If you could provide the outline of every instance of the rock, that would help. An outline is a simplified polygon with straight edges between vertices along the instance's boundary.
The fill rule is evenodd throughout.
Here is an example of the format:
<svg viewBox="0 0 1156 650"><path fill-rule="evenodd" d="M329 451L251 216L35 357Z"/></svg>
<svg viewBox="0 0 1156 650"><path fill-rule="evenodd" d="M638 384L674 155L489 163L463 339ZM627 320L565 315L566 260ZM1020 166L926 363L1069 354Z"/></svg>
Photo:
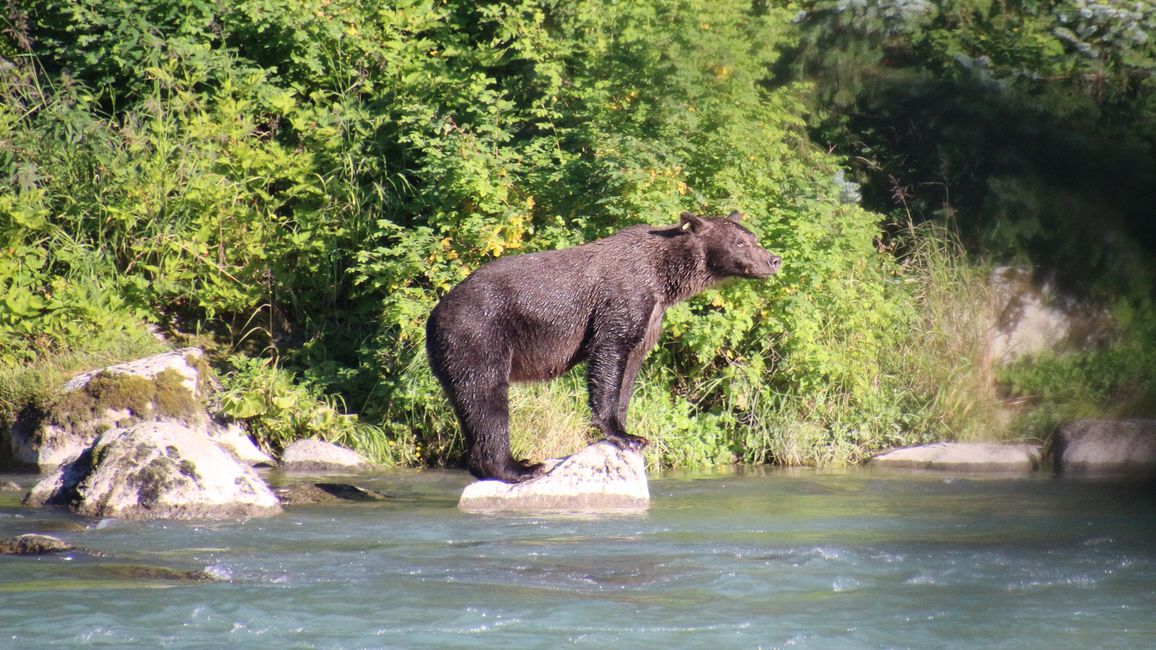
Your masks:
<svg viewBox="0 0 1156 650"><path fill-rule="evenodd" d="M243 464L208 438L204 433L174 422L143 422L126 429L114 429L102 434L90 449L37 484L25 499L29 505L60 505L84 516L142 519L164 518L187 519L229 519L272 515L281 512L278 500L251 467Z"/></svg>
<svg viewBox="0 0 1156 650"><path fill-rule="evenodd" d="M45 473L80 456L102 432L146 421L176 421L203 432L248 464L272 466L276 462L256 446L239 424L215 417L206 409L207 397L216 384L203 360L203 354L198 348L185 348L81 374L65 383L59 396L42 408L26 408L12 429L9 447L15 464L33 466ZM0 447L0 462L7 450Z"/></svg>
<svg viewBox="0 0 1156 650"><path fill-rule="evenodd" d="M996 318L989 343L989 355L992 361L1000 364L1012 362L1025 356L1056 349L1066 345L1073 345L1081 349L1091 349L1107 339L1114 326L1109 312L1102 307L1061 295L1049 282L1038 282L1030 269L1011 267L1000 267L993 270L991 282L996 309Z"/></svg>
<svg viewBox="0 0 1156 650"><path fill-rule="evenodd" d="M12 481L6 481L4 482L0 482L0 491L20 491L23 489L19 484Z"/></svg>
<svg viewBox="0 0 1156 650"><path fill-rule="evenodd" d="M57 538L45 535L33 534L24 534L14 538L0 539L0 555L36 555L69 551L74 549L75 547Z"/></svg>
<svg viewBox="0 0 1156 650"><path fill-rule="evenodd" d="M252 466L263 466L272 467L276 465L276 461L268 455L261 451L245 431L239 423L231 422L223 425L208 427L208 436L218 444L234 453L240 460Z"/></svg>
<svg viewBox="0 0 1156 650"><path fill-rule="evenodd" d="M339 446L313 438L294 441L284 450L281 460L281 468L287 471L327 473L358 473L372 470L374 465L357 453Z"/></svg>
<svg viewBox="0 0 1156 650"><path fill-rule="evenodd" d="M333 504L345 502L373 502L386 500L386 496L378 492L364 489L353 485L334 483L296 483L280 487L275 491L284 506L328 504Z"/></svg>
<svg viewBox="0 0 1156 650"><path fill-rule="evenodd" d="M1156 420L1131 419L1127 420L1077 420L1061 424L1054 433L1051 445L1051 454L1055 472L1063 474L1117 474L1149 477L1156 476Z"/></svg>
<svg viewBox="0 0 1156 650"><path fill-rule="evenodd" d="M105 580L124 581L193 582L206 582L218 580L219 576L215 572L207 570L185 570L159 566L132 564L111 564L103 563L93 567L88 573Z"/></svg>
<svg viewBox="0 0 1156 650"><path fill-rule="evenodd" d="M8 449L0 449L0 462L8 451L14 464L37 467L42 471L49 471L78 457L102 432L115 428L123 428L140 421L174 419L208 430L215 425L204 407L205 396L213 383L204 370L203 353L197 348L186 348L81 374L65 383L60 394L48 404L24 409L12 427Z"/></svg>
<svg viewBox="0 0 1156 650"><path fill-rule="evenodd" d="M963 443L938 443L928 445L898 449L876 456L868 462L873 467L904 469L919 469L966 472L1029 473L1038 468L1040 463L1040 451L1036 446L1020 444Z"/></svg>
<svg viewBox="0 0 1156 650"><path fill-rule="evenodd" d="M64 391L73 391L83 389L95 378L103 374L128 375L152 379L167 371L171 371L179 375L182 387L195 399L204 399L208 389L203 385L208 379L202 377L200 369L204 355L200 348L183 348L120 364L110 366L75 376L64 385Z"/></svg>
<svg viewBox="0 0 1156 650"><path fill-rule="evenodd" d="M649 492L643 457L637 451L622 450L606 440L592 445L568 458L548 462L550 469L540 477L517 484L509 484L493 480L477 481L465 487L459 502L459 508L471 512L515 511L543 512L556 511L593 513L642 511L649 506Z"/></svg>

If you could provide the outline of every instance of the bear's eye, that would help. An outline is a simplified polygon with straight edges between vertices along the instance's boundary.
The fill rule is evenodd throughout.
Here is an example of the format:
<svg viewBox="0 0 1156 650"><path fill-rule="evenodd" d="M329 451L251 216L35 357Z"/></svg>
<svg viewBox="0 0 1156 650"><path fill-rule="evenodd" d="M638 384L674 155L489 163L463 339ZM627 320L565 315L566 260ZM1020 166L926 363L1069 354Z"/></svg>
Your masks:
<svg viewBox="0 0 1156 650"><path fill-rule="evenodd" d="M736 247L741 248L746 247L747 243L741 240L736 243Z"/></svg>

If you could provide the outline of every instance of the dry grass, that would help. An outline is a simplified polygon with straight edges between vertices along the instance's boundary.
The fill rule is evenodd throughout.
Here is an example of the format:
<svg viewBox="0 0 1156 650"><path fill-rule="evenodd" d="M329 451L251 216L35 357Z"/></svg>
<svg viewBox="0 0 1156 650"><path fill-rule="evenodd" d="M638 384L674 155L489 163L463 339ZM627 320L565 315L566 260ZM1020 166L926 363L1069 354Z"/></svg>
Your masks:
<svg viewBox="0 0 1156 650"><path fill-rule="evenodd" d="M589 410L586 404L586 391L581 377L571 373L559 379L542 383L513 384L510 391L510 435L512 451L515 457L537 460L567 456L586 446L598 437L591 431Z"/></svg>
<svg viewBox="0 0 1156 650"><path fill-rule="evenodd" d="M914 284L916 316L911 333L890 358L908 391L914 395L928 396L925 407L911 411L921 414L915 424L939 439L945 438L966 441L993 440L1005 437L1006 423L995 387L994 375L988 348L992 326L996 323L995 300L987 269L970 263L961 244L951 231L933 223L912 228L913 251L907 259L907 282Z"/></svg>

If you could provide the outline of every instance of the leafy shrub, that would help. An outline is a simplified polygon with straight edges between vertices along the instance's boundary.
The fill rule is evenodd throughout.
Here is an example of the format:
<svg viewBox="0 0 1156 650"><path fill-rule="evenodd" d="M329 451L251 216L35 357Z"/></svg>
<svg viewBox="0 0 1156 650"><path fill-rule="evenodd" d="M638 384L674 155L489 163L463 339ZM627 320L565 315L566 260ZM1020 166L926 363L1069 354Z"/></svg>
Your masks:
<svg viewBox="0 0 1156 650"><path fill-rule="evenodd" d="M356 415L342 413L334 398L321 393L309 385L296 382L292 374L281 369L269 359L255 359L236 354L229 359L230 370L221 376L222 390L217 397L222 414L246 421L249 432L265 450L277 454L293 440L314 437L360 450L369 454L376 463L397 464L414 460L416 455L411 445L399 444L387 439L378 428L359 421Z"/></svg>

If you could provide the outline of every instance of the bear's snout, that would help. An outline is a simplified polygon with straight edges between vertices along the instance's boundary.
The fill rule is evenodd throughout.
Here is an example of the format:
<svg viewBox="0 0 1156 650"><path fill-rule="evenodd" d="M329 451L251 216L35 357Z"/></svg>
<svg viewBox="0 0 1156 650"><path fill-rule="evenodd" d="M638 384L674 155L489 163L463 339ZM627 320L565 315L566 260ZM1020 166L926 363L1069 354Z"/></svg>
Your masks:
<svg viewBox="0 0 1156 650"><path fill-rule="evenodd" d="M780 257L767 251L763 251L761 257L751 267L750 276L759 279L763 279L768 278L776 273L780 268L782 261Z"/></svg>

